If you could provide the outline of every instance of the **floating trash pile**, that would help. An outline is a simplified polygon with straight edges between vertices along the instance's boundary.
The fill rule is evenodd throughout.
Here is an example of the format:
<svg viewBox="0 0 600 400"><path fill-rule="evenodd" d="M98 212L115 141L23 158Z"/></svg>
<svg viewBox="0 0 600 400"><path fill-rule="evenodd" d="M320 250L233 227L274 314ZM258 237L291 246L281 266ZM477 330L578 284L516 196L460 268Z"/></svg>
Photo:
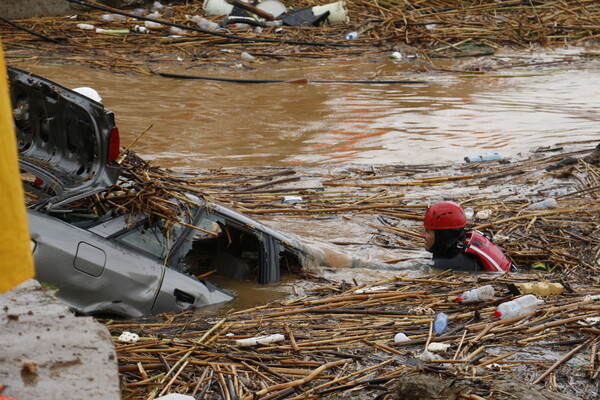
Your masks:
<svg viewBox="0 0 600 400"><path fill-rule="evenodd" d="M10 62L55 59L60 55L61 61L103 68L151 74L149 62L177 63L183 61L198 65L231 66L237 63L287 59L349 57L382 52L398 62L414 60L417 56L423 60L490 55L502 47L525 48L569 44L577 46L597 43L600 26L600 5L597 1L525 2L520 1L470 2L447 0L423 3L415 0L399 2L384 1L320 2L313 0L302 0L287 4L271 0L286 11L277 19L270 20L262 18L251 12L242 16L253 23L228 23L230 15L207 12L205 5L212 2L192 1L182 5L167 6L156 2L153 9L118 10L81 0L69 0L81 9L81 13L64 17L38 17L0 23L0 33ZM304 25L305 18L286 18L302 11L329 12L329 19L341 12L342 17ZM597 53L587 51L587 57L598 57ZM221 6L231 6L223 0Z"/></svg>
<svg viewBox="0 0 600 400"><path fill-rule="evenodd" d="M597 347L600 340L600 286L564 282L569 289L560 294L539 298L540 304L513 317L501 319L494 315L502 304L514 298L506 286L541 279L559 279L559 275L532 274L500 277L482 276L453 276L449 272L414 278L404 274L365 286L334 283L312 276L313 288L304 295L216 318L190 311L174 315L164 315L164 320L109 322L107 326L116 338L125 331L135 332L141 337L134 343L116 341L120 370L124 383L123 398L138 399L177 393L205 399L326 398L342 393L372 398L387 393L397 393L392 398L405 398L396 386L415 373L431 374L456 381L455 395L476 396L462 398L514 398L502 390L505 382L534 383L538 389L590 398L598 395L597 379L600 369ZM457 302L456 298L466 289L490 284L497 295L484 301ZM438 326L441 315L447 319Z"/></svg>
<svg viewBox="0 0 600 400"><path fill-rule="evenodd" d="M389 223L369 226L381 242L401 248L421 248L420 225L428 199L424 193L438 189L473 210L471 224L494 237L506 236L502 245L519 270L502 275L422 271L390 272L389 278L369 283L332 281L312 271L303 271L291 297L247 310L225 312L198 310L127 321L104 321L115 338L123 383L123 399L159 398L170 393L209 399L244 399L373 398L430 398L443 392L448 398L483 399L539 398L541 392L550 398L594 398L598 396L600 324L600 281L598 277L600 244L597 151L592 148L565 153L556 149L541 149L527 160L503 160L456 166L393 166L369 169L346 169L297 173L291 169L213 170L191 176L169 173L208 196L257 217L276 214L283 218L307 218L335 213L349 219L381 220ZM550 195L557 201L548 208L530 207ZM422 390L420 397L406 387ZM463 189L448 192L449 185Z"/></svg>
<svg viewBox="0 0 600 400"><path fill-rule="evenodd" d="M212 170L199 175L203 193L213 199L255 217L302 218L310 219L323 216L342 215L348 220L356 220L371 228L372 243L400 250L422 248L422 220L426 209L436 198L457 201L470 215L469 227L482 231L500 245L518 269L527 270L533 267L548 270L556 269L564 273L591 273L599 271L600 243L598 190L600 186L600 150L592 148L566 153L560 147L548 150L541 149L526 160L500 160L444 166L395 165L378 167L348 167L295 171L289 168L245 171L235 170Z"/></svg>

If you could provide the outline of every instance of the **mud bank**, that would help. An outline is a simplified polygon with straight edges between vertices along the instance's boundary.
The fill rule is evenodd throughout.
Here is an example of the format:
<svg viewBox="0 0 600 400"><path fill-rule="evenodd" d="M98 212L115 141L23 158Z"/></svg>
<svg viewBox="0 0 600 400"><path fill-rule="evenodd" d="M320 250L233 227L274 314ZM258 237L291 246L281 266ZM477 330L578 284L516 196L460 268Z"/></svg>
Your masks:
<svg viewBox="0 0 600 400"><path fill-rule="evenodd" d="M35 280L30 280L10 291L0 295L0 384L6 388L1 394L18 399L79 399L83 397L87 399L119 399L119 381L117 369L117 359L110 335L105 327L90 317L76 317L66 305L55 299Z"/></svg>

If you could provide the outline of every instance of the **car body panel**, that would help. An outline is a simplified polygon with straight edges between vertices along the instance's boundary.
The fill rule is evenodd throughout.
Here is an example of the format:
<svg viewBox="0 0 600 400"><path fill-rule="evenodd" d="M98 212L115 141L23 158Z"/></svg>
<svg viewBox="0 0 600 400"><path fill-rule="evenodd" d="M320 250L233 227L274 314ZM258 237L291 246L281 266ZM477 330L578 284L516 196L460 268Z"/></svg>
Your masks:
<svg viewBox="0 0 600 400"><path fill-rule="evenodd" d="M121 248L91 232L60 220L52 216L30 209L28 215L31 235L36 244L34 259L36 267L36 277L39 281L49 283L58 288L58 297L75 308L85 313L100 312L140 316L149 314L162 280L162 266L138 253ZM92 246L105 254L105 258L91 258L87 252L84 269L78 253L80 246ZM90 274L89 271L96 271L100 274Z"/></svg>
<svg viewBox="0 0 600 400"><path fill-rule="evenodd" d="M13 67L8 68L11 98L19 155L19 162L22 169L33 174L46 184L52 186L55 196L50 200L54 207L96 193L114 185L120 173L120 166L115 163L107 163L108 151L108 139L115 126L114 115L101 104L90 99L83 95L41 77Z"/></svg>

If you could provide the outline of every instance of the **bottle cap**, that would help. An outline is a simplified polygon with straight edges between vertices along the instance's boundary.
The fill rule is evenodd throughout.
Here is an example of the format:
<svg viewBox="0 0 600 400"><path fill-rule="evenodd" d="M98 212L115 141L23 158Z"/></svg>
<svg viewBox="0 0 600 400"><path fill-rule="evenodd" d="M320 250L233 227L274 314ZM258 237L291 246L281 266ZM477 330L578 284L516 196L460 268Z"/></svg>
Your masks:
<svg viewBox="0 0 600 400"><path fill-rule="evenodd" d="M458 297L456 297L455 301L460 302L462 302L463 298L460 296Z"/></svg>
<svg viewBox="0 0 600 400"><path fill-rule="evenodd" d="M496 311L494 314L494 315L496 318L500 318L502 315L503 314L499 311Z"/></svg>

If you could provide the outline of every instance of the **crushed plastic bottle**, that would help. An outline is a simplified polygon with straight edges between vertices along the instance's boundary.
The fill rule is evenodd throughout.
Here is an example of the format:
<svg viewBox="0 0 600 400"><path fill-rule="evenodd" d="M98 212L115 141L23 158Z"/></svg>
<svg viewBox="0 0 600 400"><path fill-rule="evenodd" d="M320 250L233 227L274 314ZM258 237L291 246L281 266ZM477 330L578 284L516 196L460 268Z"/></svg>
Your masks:
<svg viewBox="0 0 600 400"><path fill-rule="evenodd" d="M490 285L486 285L481 287L473 289L463 292L460 296L456 298L456 301L465 303L468 302L488 300L494 296L494 287Z"/></svg>
<svg viewBox="0 0 600 400"><path fill-rule="evenodd" d="M351 32L347 34L346 33L345 38L347 40L352 40L357 38L358 36L358 32Z"/></svg>
<svg viewBox="0 0 600 400"><path fill-rule="evenodd" d="M474 210L471 208L466 208L464 209L465 217L468 219L466 220L471 220L473 218L474 214Z"/></svg>
<svg viewBox="0 0 600 400"><path fill-rule="evenodd" d="M103 14L100 19L103 21L108 22L125 22L127 19L127 17L123 15L119 14Z"/></svg>
<svg viewBox="0 0 600 400"><path fill-rule="evenodd" d="M151 21L146 21L145 20L144 25L146 28L153 29L162 28L163 25L159 23Z"/></svg>
<svg viewBox="0 0 600 400"><path fill-rule="evenodd" d="M498 152L490 152L486 153L473 155L468 156L464 158L466 162L479 162L490 161L499 160L503 158L503 156Z"/></svg>
<svg viewBox="0 0 600 400"><path fill-rule="evenodd" d="M94 30L95 28L94 26L90 24L80 23L81 24L77 24L77 26L79 29L86 30Z"/></svg>
<svg viewBox="0 0 600 400"><path fill-rule="evenodd" d="M148 14L148 10L144 8L135 8L131 13L138 16L143 16Z"/></svg>
<svg viewBox="0 0 600 400"><path fill-rule="evenodd" d="M441 334L445 331L446 331L448 323L448 317L445 313L441 312L442 313L437 314L433 322L433 331L436 336L442 335Z"/></svg>
<svg viewBox="0 0 600 400"><path fill-rule="evenodd" d="M220 28L219 24L212 21L210 21L205 18L195 15L190 19L198 25L198 27L202 29L214 31L219 29Z"/></svg>
<svg viewBox="0 0 600 400"><path fill-rule="evenodd" d="M242 52L240 56L242 59L243 60L250 62L252 62L256 61L256 58L250 54L246 52Z"/></svg>
<svg viewBox="0 0 600 400"><path fill-rule="evenodd" d="M551 208L555 208L559 207L557 201L553 198L549 198L542 201L534 203L528 206L528 209L536 209Z"/></svg>
<svg viewBox="0 0 600 400"><path fill-rule="evenodd" d="M530 313L536 310L538 305L542 301L538 299L535 295L531 294L527 294L527 295L517 298L511 301L506 302L499 305L496 312L494 314L495 317L502 319L510 318L519 316L525 314Z"/></svg>
<svg viewBox="0 0 600 400"><path fill-rule="evenodd" d="M492 213L491 210L481 210L476 213L475 218L478 220L486 220L490 218Z"/></svg>
<svg viewBox="0 0 600 400"><path fill-rule="evenodd" d="M177 27L173 27L173 26L169 28L169 34L174 35L182 35L187 33L187 31L183 29Z"/></svg>
<svg viewBox="0 0 600 400"><path fill-rule="evenodd" d="M152 6L151 10L153 11L162 10L164 7L159 1L155 1Z"/></svg>

